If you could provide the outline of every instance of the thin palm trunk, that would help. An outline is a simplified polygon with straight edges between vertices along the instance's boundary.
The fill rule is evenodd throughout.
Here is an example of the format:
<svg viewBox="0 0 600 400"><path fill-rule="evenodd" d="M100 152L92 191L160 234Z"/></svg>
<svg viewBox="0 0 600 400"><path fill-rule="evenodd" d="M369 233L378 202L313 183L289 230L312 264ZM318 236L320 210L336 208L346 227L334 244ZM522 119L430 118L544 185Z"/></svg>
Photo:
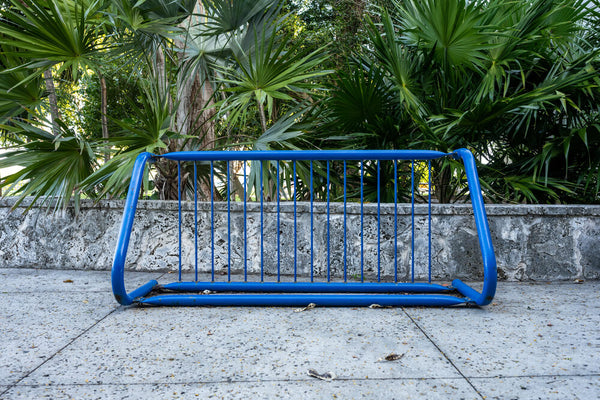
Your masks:
<svg viewBox="0 0 600 400"><path fill-rule="evenodd" d="M55 136L57 136L61 133L57 123L60 117L57 101L57 97L52 72L49 68L43 72L46 90L48 93L48 97L50 108L50 112L52 128L52 131Z"/></svg>
<svg viewBox="0 0 600 400"><path fill-rule="evenodd" d="M259 111L260 120L263 133L266 132L267 128L266 116L265 114L264 105L258 100L257 99L257 103Z"/></svg>
<svg viewBox="0 0 600 400"><path fill-rule="evenodd" d="M108 126L107 113L107 88L106 81L105 77L101 74L99 74L100 79L101 99L101 118L102 136L104 140L109 138ZM104 159L106 163L110 159L109 146L107 139L105 142L104 155Z"/></svg>
<svg viewBox="0 0 600 400"><path fill-rule="evenodd" d="M211 84L208 79L201 82L198 76L196 76L189 92L189 97L186 102L187 106L187 118L190 134L198 137L200 142L198 148L204 150L209 150L214 149L215 141L214 117L215 111L211 106L213 102L213 96L214 92ZM200 191L200 195L203 200L207 200L211 191L210 184L204 180L199 180Z"/></svg>

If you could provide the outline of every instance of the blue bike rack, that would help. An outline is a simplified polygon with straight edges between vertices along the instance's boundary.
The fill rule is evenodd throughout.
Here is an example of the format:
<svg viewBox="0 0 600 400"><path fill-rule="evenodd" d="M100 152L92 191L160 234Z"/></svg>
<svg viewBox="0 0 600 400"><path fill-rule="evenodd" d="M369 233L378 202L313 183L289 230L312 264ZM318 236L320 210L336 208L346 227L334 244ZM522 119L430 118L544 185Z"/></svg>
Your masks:
<svg viewBox="0 0 600 400"><path fill-rule="evenodd" d="M466 304L484 306L491 302L495 294L497 279L496 262L474 157L466 148L448 153L423 150L341 151L189 151L168 153L160 156L148 153L139 154L134 165L112 269L112 289L115 297L120 304L240 306L305 306L312 303L318 306L368 306L374 304L385 306L448 306ZM176 162L178 172L179 260L177 281L163 284L153 280L130 292L125 289L125 261L146 164L160 160ZM432 266L431 161L448 157L463 161L483 263L483 285L480 293L457 278L449 284L432 283ZM182 166L186 163L193 163L194 265L184 266L182 252ZM428 271L425 278L415 275L415 196L415 189L422 181L427 185L427 213ZM376 182L376 192L377 256L374 265L366 265L364 235L364 207L374 210L374 204L365 204L365 177ZM393 165L393 177L395 218L392 232L383 239L381 221L381 163ZM398 237L398 208L399 166L405 164L404 172L410 179L411 243L401 243ZM205 193L202 218L210 219L210 232L199 232L198 225L199 210L197 169L199 165L210 168L210 193ZM354 181L354 206L360 205L360 243L350 243L348 235L347 207L349 203L348 182L350 175ZM215 210L227 213L226 272L215 273L215 231L224 232L223 220L215 220ZM318 259L325 265L316 265L314 213L318 206L327 219L321 222L326 225L326 256ZM258 247L249 245L247 209L250 205L260 212L260 238ZM399 249L410 247L409 278L402 282L398 275ZM282 203L289 203L288 212L293 209L293 228L284 239L287 248L282 248ZM394 273L386 275L381 256L384 239L393 250ZM310 238L298 238L298 213L310 213ZM343 222L341 229L330 222L330 208L334 203L343 204ZM232 268L232 237L234 233L243 255L237 269ZM264 244L268 237L272 244L276 238L276 249L269 256L277 259L267 266ZM336 258L332 256L333 246L330 239L335 228L343 243ZM211 242L203 250L212 255L199 262L198 235L204 235L204 243ZM243 211L242 227L232 227L232 210L234 206ZM343 188L343 196L333 201L329 193L334 180ZM326 195L317 203L314 186L317 179L324 184ZM267 168L275 179L269 183L271 198L266 199L264 177ZM301 260L298 254L299 241L310 243L308 255ZM263 215L267 207L276 217L276 227L265 223ZM427 174L427 179L414 180L417 163ZM252 163L261 171L249 178L247 171ZM219 182L225 194L218 202L215 189ZM284 182L281 178L283 166L293 173ZM234 179L243 192L235 197L232 187ZM211 275L204 281L198 281L199 269ZM298 201L298 187L304 188L304 202ZM287 258L294 265L281 265L284 254ZM185 281L183 272L192 271L194 275ZM313 164L318 162L321 168L318 176ZM237 176L231 169L234 162L238 167ZM302 176L295 174L301 165L304 172ZM338 168L334 176L330 168L335 164ZM352 176L348 172L349 164L354 167Z"/></svg>

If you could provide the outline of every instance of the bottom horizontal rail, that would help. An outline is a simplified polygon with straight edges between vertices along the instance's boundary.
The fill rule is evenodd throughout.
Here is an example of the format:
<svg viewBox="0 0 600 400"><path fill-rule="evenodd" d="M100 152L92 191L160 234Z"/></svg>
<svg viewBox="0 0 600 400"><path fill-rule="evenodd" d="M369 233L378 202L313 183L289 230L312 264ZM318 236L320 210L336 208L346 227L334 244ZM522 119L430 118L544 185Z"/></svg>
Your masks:
<svg viewBox="0 0 600 400"><path fill-rule="evenodd" d="M162 289L176 291L198 292L208 290L222 292L274 292L297 293L400 293L404 292L409 293L439 293L455 291L453 287L436 284L424 283L400 283L342 282L263 282L175 282L161 285L157 289Z"/></svg>
<svg viewBox="0 0 600 400"><path fill-rule="evenodd" d="M482 293L479 292L460 280L461 279L456 279L452 281L452 285L460 294L473 300L476 304L481 306L489 304L493 299L496 288L496 282L497 281L493 280L491 286L486 288L485 283Z"/></svg>
<svg viewBox="0 0 600 400"><path fill-rule="evenodd" d="M214 306L290 306L301 307L313 303L317 306L332 306L336 307L353 306L369 306L375 304L382 306L448 306L471 303L469 299L449 295L429 294L400 295L380 294L260 294L214 294L200 295L178 294L168 294L137 299L138 304L173 306L193 306L197 305Z"/></svg>

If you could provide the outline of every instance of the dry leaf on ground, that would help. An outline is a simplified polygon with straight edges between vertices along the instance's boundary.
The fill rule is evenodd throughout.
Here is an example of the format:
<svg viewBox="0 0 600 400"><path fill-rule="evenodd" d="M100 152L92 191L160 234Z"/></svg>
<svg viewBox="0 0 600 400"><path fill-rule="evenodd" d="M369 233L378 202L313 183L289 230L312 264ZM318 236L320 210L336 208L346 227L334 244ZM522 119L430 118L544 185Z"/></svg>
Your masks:
<svg viewBox="0 0 600 400"><path fill-rule="evenodd" d="M322 380L327 381L331 381L336 378L335 374L331 372L326 372L321 374L317 372L317 371L313 369L309 369L307 373L308 373L309 376Z"/></svg>

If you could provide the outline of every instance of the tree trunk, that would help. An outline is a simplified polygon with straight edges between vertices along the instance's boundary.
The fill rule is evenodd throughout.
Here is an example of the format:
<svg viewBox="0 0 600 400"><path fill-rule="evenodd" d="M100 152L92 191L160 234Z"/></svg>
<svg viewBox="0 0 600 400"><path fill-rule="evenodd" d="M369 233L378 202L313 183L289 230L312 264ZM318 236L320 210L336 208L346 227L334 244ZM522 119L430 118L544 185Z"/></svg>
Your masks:
<svg viewBox="0 0 600 400"><path fill-rule="evenodd" d="M215 146L215 130L213 118L216 110L207 108L212 105L214 91L210 81L210 77L201 77L197 72L193 75L184 75L188 72L184 65L184 52L179 52L180 73L177 84L177 106L171 129L183 136L196 136L198 140L198 150L212 150ZM176 178L176 171L164 166L159 169L162 176L157 178L159 188L164 188L160 198L172 198L176 182L168 182ZM199 178L199 198L205 200L210 198L210 185L206 176ZM190 24L202 22L192 20L205 12L202 3L198 0L195 11L195 15L178 25L184 29L189 29ZM156 74L160 83L164 82L167 90L164 54L161 58L157 57ZM187 139L177 139L168 142L169 151L190 150ZM186 41L176 40L172 43L182 51L187 45ZM193 178L182 173L182 185L186 185L188 179Z"/></svg>
<svg viewBox="0 0 600 400"><path fill-rule="evenodd" d="M435 195L441 205L442 204L451 202L453 197L454 193L453 187L451 183L452 175L452 171L451 167L447 165L445 167L441 162L440 165L441 170L438 174L434 176L435 191Z"/></svg>
<svg viewBox="0 0 600 400"><path fill-rule="evenodd" d="M189 135L196 136L200 139L200 144L199 148L203 150L209 150L214 148L215 135L213 118L215 114L215 109L208 109L213 103L213 99L214 91L209 76L200 76L197 71L193 76L181 76L178 85L178 108L176 118L177 123L176 130L183 135ZM187 30L190 25L205 22L205 21L199 20L205 11L201 0L196 2L195 15L184 21L179 26ZM186 45L186 42L175 41L176 46L183 49ZM183 65L183 53L179 58ZM184 67L181 71L185 71Z"/></svg>
<svg viewBox="0 0 600 400"><path fill-rule="evenodd" d="M267 129L266 118L265 113L264 106L261 102L257 100L257 103L259 111L260 120L263 133L265 133Z"/></svg>
<svg viewBox="0 0 600 400"><path fill-rule="evenodd" d="M216 112L213 108L209 108L213 103L214 91L209 76L202 76L197 72L192 76L183 75L179 77L177 94L178 108L176 112L176 125L174 130L183 135L194 136L198 138L197 150L210 150L215 148L215 127L213 118ZM207 176L201 176L198 183L199 187L199 199L206 200L210 198L211 187ZM198 19L204 12L202 2L198 0L194 16L189 18ZM187 29L190 24L203 22L196 20L189 20L182 22L181 27ZM176 41L175 45L180 48L186 46L185 42ZM183 63L183 53L180 57L180 62ZM180 142L180 151L185 148ZM181 71L187 71L183 67Z"/></svg>
<svg viewBox="0 0 600 400"><path fill-rule="evenodd" d="M334 3L334 15L337 33L338 36L335 40L337 51L334 57L338 64L344 64L351 53L359 44L359 40L358 31L362 28L364 21L364 13L367 2L364 0L336 0Z"/></svg>
<svg viewBox="0 0 600 400"><path fill-rule="evenodd" d="M191 90L189 105L189 111L191 134L200 138L200 144L199 148L202 150L210 150L214 148L215 137L214 124L213 118L216 112L214 108L209 108L213 103L213 97L214 91L208 78L201 83L197 76Z"/></svg>
<svg viewBox="0 0 600 400"><path fill-rule="evenodd" d="M198 146L198 150L212 150L215 146L215 138L214 122L213 118L216 111L212 108L207 108L212 105L214 92L210 81L207 79L202 83L197 75L192 85L187 103L188 107L187 114L189 130L188 134L198 137L199 141ZM206 200L210 199L210 193L211 189L208 176L199 180L199 195L202 200Z"/></svg>
<svg viewBox="0 0 600 400"><path fill-rule="evenodd" d="M175 200L179 198L178 187L178 177L177 164L164 161L160 161L156 163L158 173L155 179L155 184L158 191L159 198L162 200ZM172 111L172 100L169 91L169 83L166 70L167 66L164 51L160 48L156 51L153 68L154 77L159 93L168 97L170 108ZM179 150L178 144L179 140L175 139L167 141L167 152ZM181 132L178 128L176 121L172 120L170 129L174 131ZM185 198L185 191L182 190L182 199ZM185 179L182 179L182 184L185 184Z"/></svg>
<svg viewBox="0 0 600 400"><path fill-rule="evenodd" d="M158 48L156 51L154 69L157 84L160 91L163 95L167 91L169 86L166 74L166 62L165 55L163 52L162 48Z"/></svg>
<svg viewBox="0 0 600 400"><path fill-rule="evenodd" d="M50 112L52 128L52 133L56 136L60 135L60 130L58 126L57 122L60 118L55 87L51 70L49 68L43 72L43 75L45 82L46 91L48 92L48 96L50 108Z"/></svg>
<svg viewBox="0 0 600 400"><path fill-rule="evenodd" d="M189 135L190 128L189 117L190 102L192 98L192 89L193 83L185 82L178 82L177 98L178 104L174 121L174 125L172 129L182 135Z"/></svg>
<svg viewBox="0 0 600 400"><path fill-rule="evenodd" d="M102 136L104 140L109 138L108 126L107 113L107 89L106 80L103 74L99 74L100 81L101 95L101 118ZM109 144L107 140L105 141L104 156L104 161L106 162L110 159Z"/></svg>

